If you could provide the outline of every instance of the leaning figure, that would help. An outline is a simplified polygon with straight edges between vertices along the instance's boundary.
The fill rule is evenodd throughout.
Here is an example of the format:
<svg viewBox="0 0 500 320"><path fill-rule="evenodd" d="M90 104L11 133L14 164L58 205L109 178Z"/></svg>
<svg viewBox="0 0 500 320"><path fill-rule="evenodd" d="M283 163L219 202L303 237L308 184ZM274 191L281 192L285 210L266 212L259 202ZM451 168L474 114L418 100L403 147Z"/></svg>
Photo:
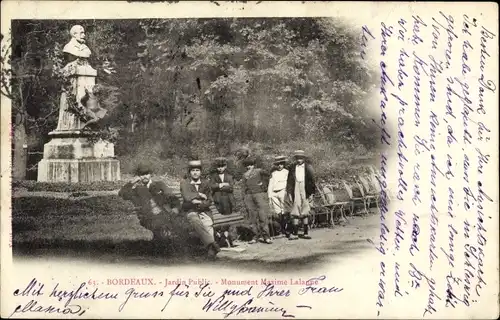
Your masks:
<svg viewBox="0 0 500 320"><path fill-rule="evenodd" d="M152 178L152 169L148 166L144 164L140 164L135 171L135 177L121 188L118 195L125 200L131 201L134 204L137 215L142 226L153 232L153 242L158 243L168 240L171 240L172 232L178 228L173 225L174 218L179 215L180 210L180 201L166 184L161 181L154 181Z"/></svg>

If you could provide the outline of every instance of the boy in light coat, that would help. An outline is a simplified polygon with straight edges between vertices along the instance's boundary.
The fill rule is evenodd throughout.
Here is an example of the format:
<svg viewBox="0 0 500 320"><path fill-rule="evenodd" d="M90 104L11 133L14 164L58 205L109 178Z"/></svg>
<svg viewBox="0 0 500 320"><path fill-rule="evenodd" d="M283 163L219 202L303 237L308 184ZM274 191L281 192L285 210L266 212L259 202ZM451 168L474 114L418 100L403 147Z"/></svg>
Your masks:
<svg viewBox="0 0 500 320"><path fill-rule="evenodd" d="M280 234L286 234L286 227L287 221L284 210L286 191L288 175L289 171L285 168L286 160L286 156L277 156L274 161L274 165L276 169L272 172L268 187L268 196L272 213L273 213L273 217L278 219L281 231Z"/></svg>

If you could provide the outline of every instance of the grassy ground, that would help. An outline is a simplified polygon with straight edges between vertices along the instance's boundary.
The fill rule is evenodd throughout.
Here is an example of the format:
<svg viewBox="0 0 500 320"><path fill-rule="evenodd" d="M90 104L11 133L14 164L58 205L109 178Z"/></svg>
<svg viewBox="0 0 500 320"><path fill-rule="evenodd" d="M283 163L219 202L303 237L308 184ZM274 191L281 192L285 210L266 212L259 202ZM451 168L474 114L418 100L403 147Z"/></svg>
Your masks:
<svg viewBox="0 0 500 320"><path fill-rule="evenodd" d="M151 242L152 235L149 231L141 227L136 216L125 214L92 214L76 215L62 209L58 215L37 215L17 214L13 216L13 251L15 256L48 256L99 261L109 263L146 264L166 264L170 265L197 262L201 262L202 258L197 251L198 244L194 242L185 244L185 251L173 253L169 252ZM253 269L257 268L277 270L304 268L311 264L319 264L334 256L340 259L342 255L356 253L370 247L366 240L376 231L377 215L371 215L367 218L353 217L346 226L321 229L316 229L311 232L313 239L292 241L282 238L276 239L272 245L260 244L250 245L240 244L247 249L243 252L221 252L218 263L248 267Z"/></svg>
<svg viewBox="0 0 500 320"><path fill-rule="evenodd" d="M15 256L35 257L40 256L62 257L72 259L96 260L109 263L170 264L202 263L199 239L194 239L178 244L176 252L170 252L152 242L152 233L141 226L136 216L131 214L131 205L109 191L76 198L70 197L68 193L57 193L46 194L23 192L14 196L12 204L13 250ZM371 215L367 218L353 217L346 226L337 226L332 229L316 229L312 231L313 240L288 241L284 238L276 239L273 245L259 244L249 246L245 243L240 245L247 249L243 252L221 252L219 263L249 267L253 269L260 268L276 270L284 270L290 268L305 268L311 264L319 264L333 257L339 258L343 255L359 252L369 247L366 239L371 237L376 228L377 219L376 215Z"/></svg>
<svg viewBox="0 0 500 320"><path fill-rule="evenodd" d="M15 256L54 256L95 260L114 263L184 264L194 261L199 264L201 258L197 250L200 246L196 239L180 246L184 249L177 252L166 252L164 248L151 242L152 234L141 226L136 216L131 215L131 204L118 198L116 189L132 176L123 173L121 182L109 183L102 188L98 185L59 185L41 186L34 182L13 184L12 215L13 237L13 248ZM329 260L334 256L340 258L344 255L359 252L369 247L366 238L370 238L376 229L377 219L376 215L372 215L367 218L355 217L345 226L332 229L319 229L312 232L313 240L289 241L285 239L277 239L273 245L258 244L247 247L244 252L220 252L220 263L257 268L281 270L302 268ZM347 170L342 173L341 168L349 167L349 172L358 172L367 165L373 163L373 157L359 157L353 160L340 160L341 156L337 156L336 161L331 161L317 166L323 174L330 172L324 166L334 166L338 175L335 177L348 178ZM166 174L155 176L174 188L178 188L179 179ZM236 187L235 192L239 211L242 205L240 188ZM177 166L178 177L181 171Z"/></svg>

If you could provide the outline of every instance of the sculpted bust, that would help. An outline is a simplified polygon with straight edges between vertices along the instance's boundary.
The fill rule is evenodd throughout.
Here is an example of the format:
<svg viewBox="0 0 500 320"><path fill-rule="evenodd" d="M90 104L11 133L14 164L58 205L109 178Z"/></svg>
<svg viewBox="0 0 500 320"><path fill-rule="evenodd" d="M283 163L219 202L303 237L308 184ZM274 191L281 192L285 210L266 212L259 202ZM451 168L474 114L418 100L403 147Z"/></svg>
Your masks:
<svg viewBox="0 0 500 320"><path fill-rule="evenodd" d="M67 53L78 58L89 58L91 54L91 51L85 43L85 35L84 28L79 25L74 25L70 30L71 40L63 47L63 52Z"/></svg>

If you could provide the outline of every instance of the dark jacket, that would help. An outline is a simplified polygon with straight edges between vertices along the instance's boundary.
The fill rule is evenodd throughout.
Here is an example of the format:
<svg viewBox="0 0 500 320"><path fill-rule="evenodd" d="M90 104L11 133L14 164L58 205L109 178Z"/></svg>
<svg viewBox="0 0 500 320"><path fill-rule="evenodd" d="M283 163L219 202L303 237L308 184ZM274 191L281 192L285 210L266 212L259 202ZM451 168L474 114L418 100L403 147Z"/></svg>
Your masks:
<svg viewBox="0 0 500 320"><path fill-rule="evenodd" d="M305 163L305 187L306 197L309 197L314 194L316 189L315 182L314 172L312 167L309 163ZM295 174L296 165L294 162L288 169L289 171L287 181L287 193L291 195L293 201L294 200L295 192L294 193L295 187L295 183L296 179Z"/></svg>
<svg viewBox="0 0 500 320"><path fill-rule="evenodd" d="M249 176L246 172L243 176L243 180L244 190L245 194L252 194L264 192L267 194L267 189L269 181L269 174L265 170L258 168L254 168Z"/></svg>
<svg viewBox="0 0 500 320"><path fill-rule="evenodd" d="M179 200L168 186L163 181L152 181L149 188L142 184L136 184L136 186L130 182L126 183L120 190L118 195L124 199L132 202L139 211L138 213L147 216L152 214L151 198L152 198L161 210L165 211L169 211L173 208L180 208L180 202Z"/></svg>
<svg viewBox="0 0 500 320"><path fill-rule="evenodd" d="M201 178L201 183L197 192L195 185L191 183L191 179L188 178L181 181L180 185L180 189L183 200L182 208L185 213L194 211L199 212L205 212L210 214L210 206L213 202L211 188L209 182ZM196 199L203 202L199 204L193 204L192 201ZM199 194L202 193L206 195L208 199L203 199Z"/></svg>
<svg viewBox="0 0 500 320"><path fill-rule="evenodd" d="M236 203L233 192L234 182L233 176L227 173L224 173L224 181L222 181L218 173L213 173L210 177L210 184L212 192L214 202L219 212L224 215L231 214L234 208ZM225 186L219 189L219 184L223 182L229 183L229 186Z"/></svg>

